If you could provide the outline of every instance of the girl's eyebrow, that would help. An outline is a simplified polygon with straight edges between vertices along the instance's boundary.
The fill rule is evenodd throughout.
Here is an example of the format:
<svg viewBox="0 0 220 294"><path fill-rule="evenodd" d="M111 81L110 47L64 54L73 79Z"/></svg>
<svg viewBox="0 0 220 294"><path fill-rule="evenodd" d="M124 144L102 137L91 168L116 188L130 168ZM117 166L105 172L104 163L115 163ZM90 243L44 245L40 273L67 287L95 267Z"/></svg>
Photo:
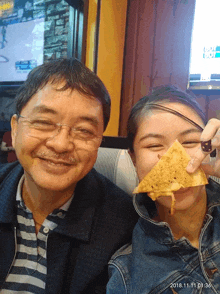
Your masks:
<svg viewBox="0 0 220 294"><path fill-rule="evenodd" d="M203 131L198 129L192 128L194 129L189 129L184 131L179 134L182 135L186 135L192 133L200 133Z"/></svg>
<svg viewBox="0 0 220 294"><path fill-rule="evenodd" d="M149 133L145 135L140 138L139 141L140 142L146 139L151 138L157 138L161 139L165 138L165 136L161 134L153 133Z"/></svg>
<svg viewBox="0 0 220 294"><path fill-rule="evenodd" d="M149 133L145 135L140 138L139 141L140 142L144 140L150 138L154 138L163 139L167 136L161 135L163 134L153 133ZM179 135L182 136L192 133L201 133L201 131L199 129L195 128L192 128L188 129L180 133Z"/></svg>

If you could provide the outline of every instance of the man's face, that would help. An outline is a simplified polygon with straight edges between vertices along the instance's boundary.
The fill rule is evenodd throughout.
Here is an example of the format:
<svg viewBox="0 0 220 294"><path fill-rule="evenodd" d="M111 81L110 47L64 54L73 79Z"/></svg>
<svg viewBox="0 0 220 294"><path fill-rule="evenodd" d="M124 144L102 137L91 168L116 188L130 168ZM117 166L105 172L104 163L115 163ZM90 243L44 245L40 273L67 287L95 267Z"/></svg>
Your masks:
<svg viewBox="0 0 220 294"><path fill-rule="evenodd" d="M98 148L101 143L101 139L103 132L103 112L101 103L94 98L85 96L74 90L57 91L63 84L53 85L49 83L32 97L21 112L22 117L17 120L16 116L13 117L11 122L12 128L12 142L19 160L25 171L25 179L35 183L38 187L49 190L58 191L65 191L74 190L76 183L84 177L92 168L96 160ZM42 123L59 123L64 125L56 135L50 136L48 139L44 132L38 131L33 128L28 119ZM68 126L76 128L78 130L95 134L95 139L89 141L83 141L78 138L71 137L70 129Z"/></svg>

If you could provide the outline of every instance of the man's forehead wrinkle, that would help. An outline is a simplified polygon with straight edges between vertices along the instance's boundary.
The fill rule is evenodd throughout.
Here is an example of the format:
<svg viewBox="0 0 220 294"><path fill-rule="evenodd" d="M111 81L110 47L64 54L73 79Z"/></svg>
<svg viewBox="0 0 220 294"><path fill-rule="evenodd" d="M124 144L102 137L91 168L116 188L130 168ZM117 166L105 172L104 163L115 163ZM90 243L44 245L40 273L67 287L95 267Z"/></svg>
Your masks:
<svg viewBox="0 0 220 294"><path fill-rule="evenodd" d="M32 109L32 114L52 114L56 115L59 114L58 111L55 110L46 106L41 104L36 106ZM96 126L100 125L98 120L95 116L89 115L87 116L82 116L78 117L77 121L79 122L82 121L86 121L91 123Z"/></svg>
<svg viewBox="0 0 220 294"><path fill-rule="evenodd" d="M32 110L32 112L33 114L38 113L46 113L57 114L59 113L55 110L44 105L40 104L41 105L36 105Z"/></svg>
<svg viewBox="0 0 220 294"><path fill-rule="evenodd" d="M75 92L81 95L89 100L94 100L100 103L101 104L100 100L99 100L89 88L88 89L84 87L81 85L78 87L73 87L69 86L67 81L66 80L60 81L52 80L54 81L50 81L41 87L37 92L38 97L40 98L45 96L45 92L48 95L52 95L54 94L50 92L52 91L59 92L65 92L69 94L67 95L71 95L74 91Z"/></svg>

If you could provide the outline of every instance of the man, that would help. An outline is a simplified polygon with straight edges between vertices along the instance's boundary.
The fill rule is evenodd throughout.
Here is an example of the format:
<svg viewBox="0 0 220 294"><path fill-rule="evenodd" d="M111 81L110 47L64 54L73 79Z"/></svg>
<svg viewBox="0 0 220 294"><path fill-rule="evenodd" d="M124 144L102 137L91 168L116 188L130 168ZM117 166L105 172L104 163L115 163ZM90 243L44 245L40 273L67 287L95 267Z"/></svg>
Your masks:
<svg viewBox="0 0 220 294"><path fill-rule="evenodd" d="M12 143L19 161L14 163L2 165L0 169L0 283L0 293L48 293L52 294L81 293L105 293L105 286L107 282L107 263L113 253L122 245L130 240L132 230L137 219L128 195L118 188L92 168L96 160L98 148L101 144L103 132L107 125L110 114L110 98L108 92L99 78L82 64L78 61L73 59L64 59L47 63L36 68L30 73L26 81L21 87L16 97L17 101L16 113L11 119L12 135Z"/></svg>

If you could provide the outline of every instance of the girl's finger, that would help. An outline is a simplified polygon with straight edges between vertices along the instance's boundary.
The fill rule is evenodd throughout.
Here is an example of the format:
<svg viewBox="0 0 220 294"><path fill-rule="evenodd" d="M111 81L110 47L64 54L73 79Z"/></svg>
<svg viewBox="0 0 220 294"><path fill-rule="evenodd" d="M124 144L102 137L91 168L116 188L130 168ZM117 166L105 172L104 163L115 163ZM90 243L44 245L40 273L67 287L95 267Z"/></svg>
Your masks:
<svg viewBox="0 0 220 294"><path fill-rule="evenodd" d="M204 129L201 135L201 141L209 141L209 140L214 138L214 137L218 132L218 136L220 136L219 129L220 131L220 120L213 118L214 119L210 119Z"/></svg>

